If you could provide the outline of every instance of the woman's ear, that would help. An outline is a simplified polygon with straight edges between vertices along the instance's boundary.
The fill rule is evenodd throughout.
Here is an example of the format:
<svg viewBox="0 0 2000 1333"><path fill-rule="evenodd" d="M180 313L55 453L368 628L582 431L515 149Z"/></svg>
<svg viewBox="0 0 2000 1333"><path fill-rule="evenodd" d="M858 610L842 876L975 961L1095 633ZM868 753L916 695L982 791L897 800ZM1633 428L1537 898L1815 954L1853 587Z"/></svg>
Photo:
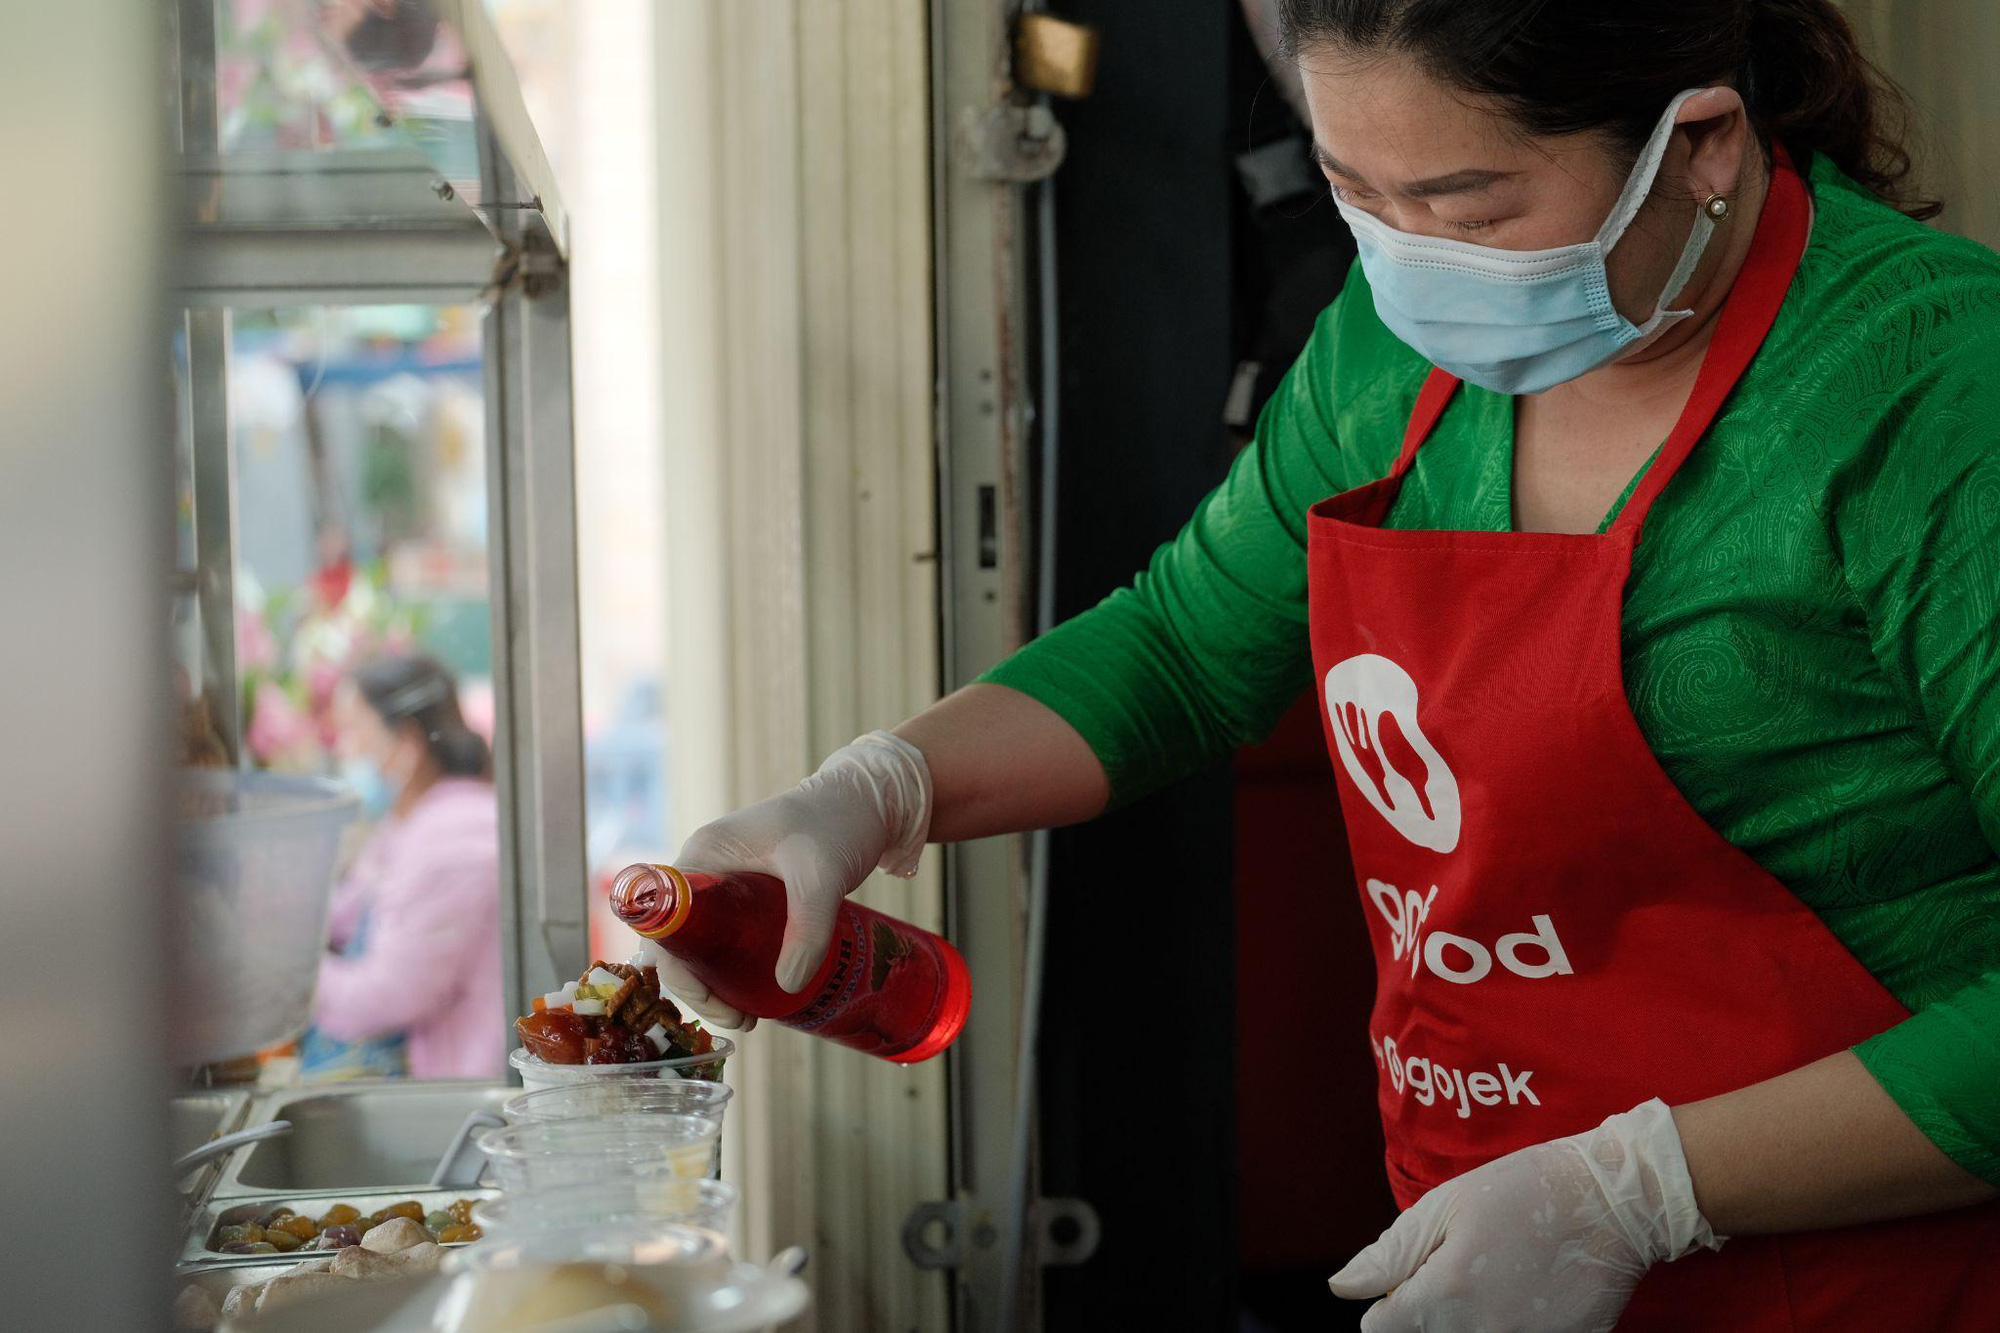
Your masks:
<svg viewBox="0 0 2000 1333"><path fill-rule="evenodd" d="M1694 95L1681 106L1676 118L1677 128L1687 133L1691 145L1686 179L1697 204L1715 194L1733 196L1739 191L1747 165L1752 136L1746 107L1738 91L1729 87L1710 87Z"/></svg>
<svg viewBox="0 0 2000 1333"><path fill-rule="evenodd" d="M394 724L393 733L395 740L395 774L404 781L422 771L426 765L434 762L422 725L415 720L406 718Z"/></svg>

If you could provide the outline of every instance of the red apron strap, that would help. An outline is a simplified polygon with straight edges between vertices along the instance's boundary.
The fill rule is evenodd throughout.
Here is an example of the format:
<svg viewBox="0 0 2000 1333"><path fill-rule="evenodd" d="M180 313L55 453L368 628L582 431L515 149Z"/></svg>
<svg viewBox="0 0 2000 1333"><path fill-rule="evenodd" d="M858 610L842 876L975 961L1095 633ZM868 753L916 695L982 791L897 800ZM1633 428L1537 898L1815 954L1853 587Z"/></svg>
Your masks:
<svg viewBox="0 0 2000 1333"><path fill-rule="evenodd" d="M1401 452L1388 477L1397 480L1401 479L1411 466L1417 450L1429 436L1445 410L1461 381L1447 371L1433 367L1423 385L1408 424Z"/></svg>
<svg viewBox="0 0 2000 1333"><path fill-rule="evenodd" d="M1630 530L1637 543L1651 507L1708 429L1756 355L1779 314L1809 238L1811 213L1806 188L1780 147L1764 207L1748 256L1726 303L1687 404L1673 430L1610 531Z"/></svg>

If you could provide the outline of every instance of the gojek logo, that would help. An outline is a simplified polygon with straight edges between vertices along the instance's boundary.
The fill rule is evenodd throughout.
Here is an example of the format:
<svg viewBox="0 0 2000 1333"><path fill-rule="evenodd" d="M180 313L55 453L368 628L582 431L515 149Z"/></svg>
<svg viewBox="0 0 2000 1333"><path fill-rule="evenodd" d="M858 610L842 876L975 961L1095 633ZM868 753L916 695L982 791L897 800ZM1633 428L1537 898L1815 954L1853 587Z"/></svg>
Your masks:
<svg viewBox="0 0 2000 1333"><path fill-rule="evenodd" d="M1375 654L1363 654L1341 661L1328 672L1323 689L1338 754L1353 784L1388 823L1412 843L1444 854L1458 846L1461 829L1460 793L1454 776L1418 724L1418 688L1407 672L1392 660ZM1421 788L1402 770L1405 766L1420 771Z"/></svg>

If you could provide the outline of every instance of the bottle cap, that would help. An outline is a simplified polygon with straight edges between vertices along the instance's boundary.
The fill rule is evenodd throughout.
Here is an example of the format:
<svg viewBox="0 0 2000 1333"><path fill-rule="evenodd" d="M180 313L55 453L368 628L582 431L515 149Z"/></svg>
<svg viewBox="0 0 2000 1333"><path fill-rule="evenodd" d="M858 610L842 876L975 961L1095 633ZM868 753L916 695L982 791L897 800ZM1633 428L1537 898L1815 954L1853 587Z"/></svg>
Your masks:
<svg viewBox="0 0 2000 1333"><path fill-rule="evenodd" d="M643 936L657 939L671 935L684 924L691 907L692 887L684 873L672 866L641 863L630 866L619 872L610 886L610 906L621 921Z"/></svg>

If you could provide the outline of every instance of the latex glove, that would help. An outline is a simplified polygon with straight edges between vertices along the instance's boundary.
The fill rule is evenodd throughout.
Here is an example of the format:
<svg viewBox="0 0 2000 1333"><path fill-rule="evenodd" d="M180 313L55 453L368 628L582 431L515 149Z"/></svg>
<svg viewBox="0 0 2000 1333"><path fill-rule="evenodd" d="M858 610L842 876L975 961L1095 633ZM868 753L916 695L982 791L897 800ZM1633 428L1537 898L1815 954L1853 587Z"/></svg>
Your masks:
<svg viewBox="0 0 2000 1333"><path fill-rule="evenodd" d="M1679 1135L1668 1106L1655 1098L1584 1133L1510 1153L1431 1190L1329 1281L1335 1294L1349 1298L1382 1297L1362 1317L1363 1333L1514 1330L1611 1330L1640 1280L1653 1265L1722 1244L1698 1210Z"/></svg>
<svg viewBox="0 0 2000 1333"><path fill-rule="evenodd" d="M702 826L685 842L675 863L682 868L719 872L745 869L775 875L786 884L788 912L785 935L776 966L776 980L787 991L796 992L812 980L830 947L836 914L842 900L878 868L906 878L914 875L930 824L933 786L922 751L890 732L871 732L830 755L815 773L792 789ZM687 968L652 941L643 941L667 988L714 1026L748 1031L757 1020L714 996Z"/></svg>

